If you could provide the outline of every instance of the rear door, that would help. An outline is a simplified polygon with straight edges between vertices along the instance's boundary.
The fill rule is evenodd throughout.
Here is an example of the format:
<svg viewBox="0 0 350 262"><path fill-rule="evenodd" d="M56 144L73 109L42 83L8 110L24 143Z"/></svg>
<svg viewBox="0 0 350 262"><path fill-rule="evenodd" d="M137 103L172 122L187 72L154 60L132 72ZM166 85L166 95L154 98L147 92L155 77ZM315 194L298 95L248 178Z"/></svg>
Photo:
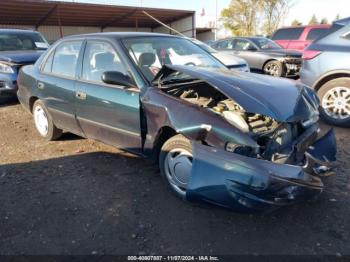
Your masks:
<svg viewBox="0 0 350 262"><path fill-rule="evenodd" d="M139 152L141 148L140 113L139 88L128 89L124 86L111 85L103 83L101 79L103 72L108 71L118 71L126 75L130 75L129 71L125 63L121 60L120 56L112 43L102 40L88 40L85 47L80 75L77 82L76 103L76 113L78 121L84 133L87 137L102 141L109 144L118 146L134 152Z"/></svg>
<svg viewBox="0 0 350 262"><path fill-rule="evenodd" d="M78 60L81 55L82 40L72 40L70 41L65 41L61 43L49 53L40 69L41 71L37 80L36 87L40 95L40 99L42 99L52 116L54 121L57 126L75 133L81 135L81 130L75 118L75 99L76 77Z"/></svg>

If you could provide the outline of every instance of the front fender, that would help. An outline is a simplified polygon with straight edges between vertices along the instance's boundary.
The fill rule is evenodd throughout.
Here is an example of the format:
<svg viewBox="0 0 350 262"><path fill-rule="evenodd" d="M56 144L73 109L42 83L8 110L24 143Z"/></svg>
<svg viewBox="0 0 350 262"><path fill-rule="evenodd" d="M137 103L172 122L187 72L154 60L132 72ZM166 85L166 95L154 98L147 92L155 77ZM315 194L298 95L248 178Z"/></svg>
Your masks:
<svg viewBox="0 0 350 262"><path fill-rule="evenodd" d="M150 88L143 96L141 100L143 111L146 117L147 125L147 134L145 148L150 149L154 148L155 143L158 136L158 132L165 126L170 127L178 133L183 135L191 140L202 141L211 146L224 149L227 142L229 142L254 148L260 147L249 135L242 132L214 113L208 110L189 103L166 94L160 90L155 88Z"/></svg>

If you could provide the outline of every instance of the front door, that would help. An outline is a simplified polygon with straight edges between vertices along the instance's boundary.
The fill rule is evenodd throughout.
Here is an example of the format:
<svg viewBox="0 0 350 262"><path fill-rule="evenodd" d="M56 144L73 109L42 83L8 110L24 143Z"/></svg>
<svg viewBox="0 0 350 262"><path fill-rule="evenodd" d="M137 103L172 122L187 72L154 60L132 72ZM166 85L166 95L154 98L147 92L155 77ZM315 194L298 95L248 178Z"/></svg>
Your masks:
<svg viewBox="0 0 350 262"><path fill-rule="evenodd" d="M84 134L88 137L135 152L140 152L141 148L140 108L139 89L129 89L124 86L111 85L103 83L101 78L104 71L118 71L128 76L128 71L125 65L111 43L97 40L90 40L86 43L80 76L77 82L76 103L76 116Z"/></svg>
<svg viewBox="0 0 350 262"><path fill-rule="evenodd" d="M246 60L249 65L252 69L259 69L259 65L257 57L258 50L256 46L251 42L248 40L239 38L234 40L233 46L234 50L234 54Z"/></svg>

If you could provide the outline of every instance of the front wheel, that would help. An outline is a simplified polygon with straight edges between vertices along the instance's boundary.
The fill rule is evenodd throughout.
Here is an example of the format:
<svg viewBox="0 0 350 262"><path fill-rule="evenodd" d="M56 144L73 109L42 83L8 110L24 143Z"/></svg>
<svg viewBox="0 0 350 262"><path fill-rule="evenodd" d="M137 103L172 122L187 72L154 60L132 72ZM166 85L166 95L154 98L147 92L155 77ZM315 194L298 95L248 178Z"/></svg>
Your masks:
<svg viewBox="0 0 350 262"><path fill-rule="evenodd" d="M263 68L264 74L266 74L272 76L278 77L282 77L284 72L283 65L280 61L274 60L266 63Z"/></svg>
<svg viewBox="0 0 350 262"><path fill-rule="evenodd" d="M320 113L321 117L327 122L331 124L346 127L350 127L350 78L342 77L344 78L339 78L326 82L317 92L321 102Z"/></svg>
<svg viewBox="0 0 350 262"><path fill-rule="evenodd" d="M178 197L185 200L187 187L191 173L192 169L192 163L193 159L192 154L192 147L190 141L182 135L176 135L165 142L161 149L159 157L159 165L161 174L165 182L172 192Z"/></svg>
<svg viewBox="0 0 350 262"><path fill-rule="evenodd" d="M33 110L32 110L35 126L40 135L49 141L57 139L62 135L62 130L56 127L53 122L52 118L43 102L39 100L37 100L34 104L33 106Z"/></svg>

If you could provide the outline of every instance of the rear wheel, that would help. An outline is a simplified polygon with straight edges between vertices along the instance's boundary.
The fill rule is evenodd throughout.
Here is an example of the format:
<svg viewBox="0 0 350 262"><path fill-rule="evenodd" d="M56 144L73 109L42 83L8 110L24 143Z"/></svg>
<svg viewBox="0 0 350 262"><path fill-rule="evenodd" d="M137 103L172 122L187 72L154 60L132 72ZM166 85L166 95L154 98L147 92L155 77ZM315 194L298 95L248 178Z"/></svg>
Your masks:
<svg viewBox="0 0 350 262"><path fill-rule="evenodd" d="M321 117L327 122L331 124L346 127L350 127L350 78L342 77L344 78L339 78L329 81L322 86L318 91L318 95L320 99L321 103L320 112Z"/></svg>
<svg viewBox="0 0 350 262"><path fill-rule="evenodd" d="M282 77L284 72L283 65L282 63L276 60L273 60L268 62L264 65L263 70L265 74L277 77Z"/></svg>
<svg viewBox="0 0 350 262"><path fill-rule="evenodd" d="M57 139L62 135L62 130L56 127L53 122L52 118L47 109L45 105L39 100L38 100L34 103L32 113L33 111L33 115L35 126L40 135L49 141Z"/></svg>
<svg viewBox="0 0 350 262"><path fill-rule="evenodd" d="M190 141L182 135L176 135L165 142L161 149L159 160L159 165L162 177L167 185L174 194L181 199L185 199L187 187L191 173L192 169L192 147Z"/></svg>

